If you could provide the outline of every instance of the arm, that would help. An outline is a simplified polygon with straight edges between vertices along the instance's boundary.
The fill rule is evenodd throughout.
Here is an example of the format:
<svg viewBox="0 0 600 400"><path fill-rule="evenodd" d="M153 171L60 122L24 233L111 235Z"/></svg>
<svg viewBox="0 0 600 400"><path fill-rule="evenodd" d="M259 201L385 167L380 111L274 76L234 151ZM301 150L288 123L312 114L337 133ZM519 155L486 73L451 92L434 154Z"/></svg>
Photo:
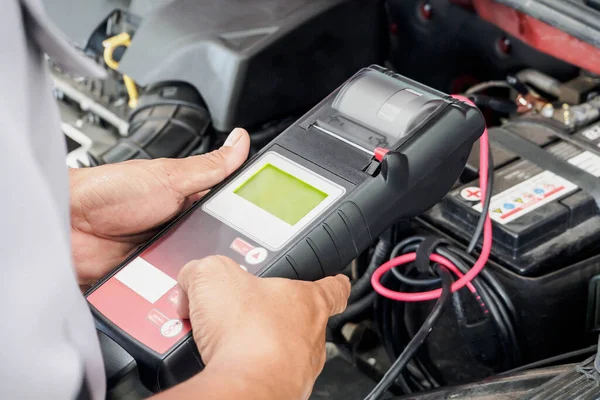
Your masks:
<svg viewBox="0 0 600 400"><path fill-rule="evenodd" d="M306 399L325 361L325 329L329 316L342 311L346 304L350 285L346 277L328 278L315 283L269 278L258 278L244 271L232 260L222 257L213 257L185 265L179 277L182 290L180 314L191 319L195 340L207 368L197 376L178 386L158 395L158 399L197 398L199 394L208 399ZM242 164L248 154L249 138L245 131L236 128L221 149L208 154L176 160L137 160L124 163L71 171L71 215L73 254L80 284L93 282L111 269L159 226L171 218Z"/></svg>

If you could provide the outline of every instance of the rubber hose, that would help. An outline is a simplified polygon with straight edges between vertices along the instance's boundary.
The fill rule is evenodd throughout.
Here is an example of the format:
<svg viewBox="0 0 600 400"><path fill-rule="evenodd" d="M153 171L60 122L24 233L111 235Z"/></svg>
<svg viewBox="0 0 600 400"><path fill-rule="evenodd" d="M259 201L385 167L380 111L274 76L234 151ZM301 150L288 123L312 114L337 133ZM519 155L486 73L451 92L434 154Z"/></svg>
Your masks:
<svg viewBox="0 0 600 400"><path fill-rule="evenodd" d="M362 298L371 287L371 277L375 270L385 262L386 262L392 246L391 242L387 237L387 235L382 235L375 248L374 253L366 270L362 276L353 284L348 302L350 304Z"/></svg>
<svg viewBox="0 0 600 400"><path fill-rule="evenodd" d="M211 121L210 115L200 96L193 87L179 83L164 83L149 88L140 98L138 107L131 114L129 120L129 129L127 137L121 139L112 147L98 157L89 156L92 165L115 163L133 159L178 158L189 156L201 143L204 139Z"/></svg>
<svg viewBox="0 0 600 400"><path fill-rule="evenodd" d="M534 86L556 97L560 97L561 93L561 82L539 71L532 69L528 69L521 71L517 74L517 78L522 81L529 84Z"/></svg>
<svg viewBox="0 0 600 400"><path fill-rule="evenodd" d="M365 311L372 307L377 296L377 293L373 291L364 297L354 303L349 305L343 313L331 317L328 322L329 327L333 333L340 332L344 325L349 322L356 322L356 319L360 317Z"/></svg>

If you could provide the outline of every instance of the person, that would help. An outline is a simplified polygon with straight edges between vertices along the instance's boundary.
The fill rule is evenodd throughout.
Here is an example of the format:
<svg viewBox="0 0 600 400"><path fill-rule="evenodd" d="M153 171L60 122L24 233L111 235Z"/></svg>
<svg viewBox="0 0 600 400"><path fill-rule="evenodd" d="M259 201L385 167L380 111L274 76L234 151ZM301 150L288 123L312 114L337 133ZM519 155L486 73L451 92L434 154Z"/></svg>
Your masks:
<svg viewBox="0 0 600 400"><path fill-rule="evenodd" d="M92 168L67 170L65 160L65 147L44 54L73 74L103 75L97 66L65 43L56 28L45 14L40 0L8 0L0 14L0 31L4 40L0 49L2 94L0 98L2 213L3 222L0 297L2 304L0 339L0 399L48 399L103 398L106 391L103 364L92 317L81 291L112 269L163 224L212 187L224 179L245 161L249 148L249 136L243 129L234 129L222 148L209 154L182 159L138 160ZM156 399L306 399L324 363L325 329L328 317L344 310L349 292L349 280L341 275L314 282L256 278L229 259L218 255L183 265L178 280L184 294L179 304L180 313L191 320L194 338L207 365L203 372L183 383L156 395Z"/></svg>

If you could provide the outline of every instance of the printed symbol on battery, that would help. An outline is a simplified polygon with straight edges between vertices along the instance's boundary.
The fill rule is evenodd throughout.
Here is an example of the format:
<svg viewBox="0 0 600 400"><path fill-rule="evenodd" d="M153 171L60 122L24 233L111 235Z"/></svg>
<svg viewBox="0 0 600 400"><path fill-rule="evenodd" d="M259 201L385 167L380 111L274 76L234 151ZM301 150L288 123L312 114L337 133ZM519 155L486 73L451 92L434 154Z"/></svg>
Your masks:
<svg viewBox="0 0 600 400"><path fill-rule="evenodd" d="M505 203L503 206L505 209L510 210L514 209L515 207L515 205L511 203Z"/></svg>
<svg viewBox="0 0 600 400"><path fill-rule="evenodd" d="M529 193L525 193L521 196L527 200L531 199L535 197L533 194Z"/></svg>
<svg viewBox="0 0 600 400"><path fill-rule="evenodd" d="M480 201L481 199L481 193L479 188L477 187L468 187L461 190L460 194L462 198L468 201Z"/></svg>
<svg viewBox="0 0 600 400"><path fill-rule="evenodd" d="M492 212L500 214L504 213L503 212L501 208L497 208L493 210L492 211Z"/></svg>
<svg viewBox="0 0 600 400"><path fill-rule="evenodd" d="M545 190L540 188L535 188L533 191L535 194L540 195L545 193Z"/></svg>
<svg viewBox="0 0 600 400"><path fill-rule="evenodd" d="M548 191L552 191L555 187L555 185L551 184L544 184L544 189Z"/></svg>
<svg viewBox="0 0 600 400"><path fill-rule="evenodd" d="M514 202L519 203L523 203L523 199L522 198L518 198L514 200Z"/></svg>

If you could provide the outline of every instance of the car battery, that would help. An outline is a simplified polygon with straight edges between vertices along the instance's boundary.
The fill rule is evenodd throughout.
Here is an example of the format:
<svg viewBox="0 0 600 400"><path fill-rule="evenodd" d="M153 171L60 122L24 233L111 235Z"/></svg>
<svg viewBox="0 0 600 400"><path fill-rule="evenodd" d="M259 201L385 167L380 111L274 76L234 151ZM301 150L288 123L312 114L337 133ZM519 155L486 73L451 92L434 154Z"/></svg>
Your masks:
<svg viewBox="0 0 600 400"><path fill-rule="evenodd" d="M600 213L594 197L573 182L560 175L560 164L550 171L543 169L532 160L517 155L499 144L494 138L508 131L535 143L560 161L556 164L567 163L585 171L593 177L600 177L600 123L594 124L571 134L547 120L522 118L490 130L492 157L494 161L494 181L489 211L493 222L493 236L492 259L516 273L525 276L540 276L587 258L600 248ZM442 202L427 213L423 218L438 228L459 239L467 241L472 237L482 208L478 180L470 180L476 172L474 165L478 164L479 152L473 151L461 182ZM600 178L595 183L600 188Z"/></svg>

